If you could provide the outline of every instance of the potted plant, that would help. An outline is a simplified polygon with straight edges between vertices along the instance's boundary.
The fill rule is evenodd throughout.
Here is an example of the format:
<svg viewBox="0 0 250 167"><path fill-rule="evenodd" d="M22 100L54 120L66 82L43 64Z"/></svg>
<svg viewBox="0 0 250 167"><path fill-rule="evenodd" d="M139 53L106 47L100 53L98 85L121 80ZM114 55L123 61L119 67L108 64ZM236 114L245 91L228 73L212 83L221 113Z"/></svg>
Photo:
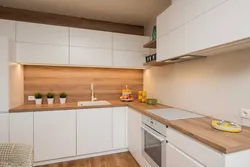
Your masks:
<svg viewBox="0 0 250 167"><path fill-rule="evenodd" d="M47 93L47 98L48 104L53 104L54 102L54 94L52 93Z"/></svg>
<svg viewBox="0 0 250 167"><path fill-rule="evenodd" d="M60 93L59 97L60 95L60 104L65 104L66 103L66 99L67 95L65 92L61 92L63 93Z"/></svg>
<svg viewBox="0 0 250 167"><path fill-rule="evenodd" d="M35 95L35 103L38 105L42 104L42 99L43 95L40 93L35 93L34 97Z"/></svg>

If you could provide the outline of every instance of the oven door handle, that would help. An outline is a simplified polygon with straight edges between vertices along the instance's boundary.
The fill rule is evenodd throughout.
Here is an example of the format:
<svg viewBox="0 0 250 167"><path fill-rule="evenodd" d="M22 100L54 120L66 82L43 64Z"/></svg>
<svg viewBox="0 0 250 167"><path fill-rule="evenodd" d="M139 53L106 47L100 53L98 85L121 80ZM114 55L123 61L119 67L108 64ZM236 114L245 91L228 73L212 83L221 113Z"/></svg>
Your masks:
<svg viewBox="0 0 250 167"><path fill-rule="evenodd" d="M161 142L166 141L166 138L162 137L161 136L156 134L153 132L151 131L153 130L151 130L143 125L142 124L141 128L153 136L157 139L161 141Z"/></svg>

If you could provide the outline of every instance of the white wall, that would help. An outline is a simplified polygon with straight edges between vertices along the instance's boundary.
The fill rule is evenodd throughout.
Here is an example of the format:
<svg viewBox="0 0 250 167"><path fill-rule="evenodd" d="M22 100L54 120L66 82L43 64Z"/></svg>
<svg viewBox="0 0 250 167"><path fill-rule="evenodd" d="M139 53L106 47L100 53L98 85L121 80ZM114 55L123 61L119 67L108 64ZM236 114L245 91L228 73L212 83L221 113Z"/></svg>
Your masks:
<svg viewBox="0 0 250 167"><path fill-rule="evenodd" d="M148 69L144 71L144 88L148 93L148 97L158 98L160 103L192 111L206 115L232 120L232 118L240 118L240 108L250 109L250 49L239 51L210 57L203 59L199 59L167 66ZM246 124L250 125L250 121L245 121Z"/></svg>

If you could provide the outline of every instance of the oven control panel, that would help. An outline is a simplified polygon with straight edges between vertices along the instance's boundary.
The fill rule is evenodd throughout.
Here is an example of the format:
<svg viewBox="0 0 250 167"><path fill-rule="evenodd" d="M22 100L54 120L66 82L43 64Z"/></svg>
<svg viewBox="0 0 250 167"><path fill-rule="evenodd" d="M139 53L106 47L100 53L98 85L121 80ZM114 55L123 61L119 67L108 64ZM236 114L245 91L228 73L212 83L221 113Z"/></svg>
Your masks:
<svg viewBox="0 0 250 167"><path fill-rule="evenodd" d="M142 115L142 123L146 124L148 126L158 132L165 136L166 136L166 130L167 126L154 119L144 115Z"/></svg>

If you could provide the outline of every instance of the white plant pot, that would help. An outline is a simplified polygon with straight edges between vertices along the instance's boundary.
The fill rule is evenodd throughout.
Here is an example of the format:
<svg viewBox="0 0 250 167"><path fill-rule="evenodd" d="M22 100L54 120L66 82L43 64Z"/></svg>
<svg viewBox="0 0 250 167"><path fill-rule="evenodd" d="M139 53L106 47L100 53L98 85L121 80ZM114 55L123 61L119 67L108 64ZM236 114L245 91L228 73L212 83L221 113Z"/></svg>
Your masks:
<svg viewBox="0 0 250 167"><path fill-rule="evenodd" d="M48 104L53 104L54 102L54 98L47 98Z"/></svg>
<svg viewBox="0 0 250 167"><path fill-rule="evenodd" d="M37 105L41 105L42 103L42 99L35 99L36 106Z"/></svg>
<svg viewBox="0 0 250 167"><path fill-rule="evenodd" d="M66 98L60 98L60 104L65 104L66 102Z"/></svg>

